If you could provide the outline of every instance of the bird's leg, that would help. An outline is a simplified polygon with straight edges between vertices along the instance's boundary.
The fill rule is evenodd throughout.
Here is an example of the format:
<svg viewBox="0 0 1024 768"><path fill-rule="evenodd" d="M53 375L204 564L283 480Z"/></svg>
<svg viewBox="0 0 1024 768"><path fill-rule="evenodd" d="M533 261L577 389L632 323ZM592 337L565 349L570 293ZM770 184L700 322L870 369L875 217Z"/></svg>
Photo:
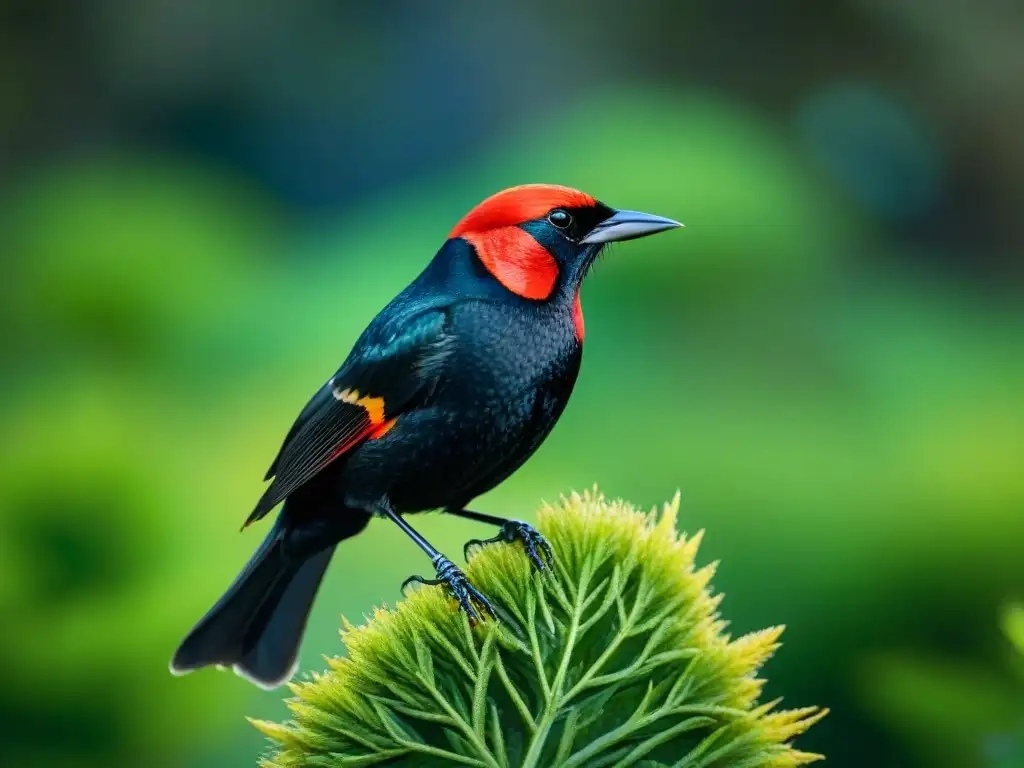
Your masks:
<svg viewBox="0 0 1024 768"><path fill-rule="evenodd" d="M554 559L552 550L549 544L537 530L523 521L508 519L464 509L448 509L450 514L498 526L500 527L498 535L486 540L474 539L467 542L464 548L464 555L468 561L470 548L476 546L481 546L491 543L521 541L528 556L534 566L541 572L545 569L545 558L550 565ZM543 552L544 558L539 555Z"/></svg>
<svg viewBox="0 0 1024 768"><path fill-rule="evenodd" d="M431 558L431 563L435 567L436 577L428 580L416 575L410 577L403 582L401 590L404 594L407 587L412 583L419 583L427 585L443 585L457 601L460 607L467 615L472 625L481 618L474 606L474 602L493 618L497 618L495 611L488 599L471 584L463 572L453 563L435 548L403 519L400 515L395 512L390 503L385 500L376 506L376 511L392 520Z"/></svg>

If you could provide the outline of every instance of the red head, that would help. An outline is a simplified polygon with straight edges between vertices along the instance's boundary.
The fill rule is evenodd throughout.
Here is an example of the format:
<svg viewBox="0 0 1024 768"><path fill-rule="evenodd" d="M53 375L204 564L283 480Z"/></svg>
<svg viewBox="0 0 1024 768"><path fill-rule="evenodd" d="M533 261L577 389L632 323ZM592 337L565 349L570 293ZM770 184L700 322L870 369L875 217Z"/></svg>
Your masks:
<svg viewBox="0 0 1024 768"><path fill-rule="evenodd" d="M480 260L495 279L518 296L534 300L551 299L560 280L577 290L587 269L605 243L638 237L679 226L677 222L660 217L629 211L615 211L587 194L564 186L541 184L528 184L503 190L488 198L469 212L452 230L449 238L461 238L471 244Z"/></svg>

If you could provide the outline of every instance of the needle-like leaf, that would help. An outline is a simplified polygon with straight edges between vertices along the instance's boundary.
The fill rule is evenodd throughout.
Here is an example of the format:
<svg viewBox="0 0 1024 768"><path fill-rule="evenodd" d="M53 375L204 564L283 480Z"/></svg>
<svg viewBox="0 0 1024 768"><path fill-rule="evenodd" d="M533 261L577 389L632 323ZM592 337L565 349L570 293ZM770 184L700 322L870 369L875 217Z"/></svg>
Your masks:
<svg viewBox="0 0 1024 768"><path fill-rule="evenodd" d="M699 535L687 538L676 533L678 498L658 513L645 514L623 502L606 502L597 492L574 496L539 511L539 529L552 546L557 564L542 577L532 572L519 544L495 544L479 550L467 568L469 579L513 621L486 621L473 628L440 589L420 589L391 611L377 610L366 625L342 629L349 657L330 660L330 671L294 686L293 721L285 724L254 722L276 745L262 763L265 768L306 768L380 764L407 766L462 764L494 768L609 765L789 768L821 758L792 748L790 741L825 714L813 708L781 712L757 701L762 684L757 671L777 648L781 627L730 640L718 612L719 599L708 590L712 568L694 566Z"/></svg>

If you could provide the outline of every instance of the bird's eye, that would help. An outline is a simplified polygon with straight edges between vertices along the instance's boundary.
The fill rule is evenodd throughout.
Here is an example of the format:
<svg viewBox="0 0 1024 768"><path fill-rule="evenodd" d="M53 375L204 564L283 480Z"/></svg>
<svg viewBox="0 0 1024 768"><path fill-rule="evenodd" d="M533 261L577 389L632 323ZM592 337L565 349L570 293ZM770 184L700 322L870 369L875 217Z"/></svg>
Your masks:
<svg viewBox="0 0 1024 768"><path fill-rule="evenodd" d="M555 209L549 214L548 219L552 225L559 229L566 229L572 222L572 216L564 210L560 209Z"/></svg>

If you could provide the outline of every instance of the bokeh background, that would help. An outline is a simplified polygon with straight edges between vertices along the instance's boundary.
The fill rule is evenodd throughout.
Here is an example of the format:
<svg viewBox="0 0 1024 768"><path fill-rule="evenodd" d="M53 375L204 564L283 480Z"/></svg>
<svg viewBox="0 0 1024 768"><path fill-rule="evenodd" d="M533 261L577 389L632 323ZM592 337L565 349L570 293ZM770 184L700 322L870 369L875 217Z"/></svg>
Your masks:
<svg viewBox="0 0 1024 768"><path fill-rule="evenodd" d="M785 647L767 669L770 695L833 710L800 744L828 754L832 766L1024 766L1024 676L1000 627L1000 611L1024 592L1024 12L1021 2L774 1L435 3L260 0L5 0L0 3L0 435L0 764L15 766L251 766L265 744L242 716L283 717L282 697L213 670L174 680L165 666L178 640L232 578L264 533L237 530L261 491L260 479L298 409L341 360L366 322L422 268L461 213L498 188L534 180L576 185L611 203L682 219L687 229L613 249L584 289L588 343L577 393L554 434L522 472L477 503L486 512L531 518L539 500L593 485L648 507L682 490L686 530L707 529L703 558L723 560L716 583L736 632L785 622ZM376 603L397 601L401 579L428 564L397 530L378 522L336 556L309 627L301 668L323 669L322 655L338 652L339 614L358 620ZM419 522L426 536L452 555L480 528L433 514Z"/></svg>

